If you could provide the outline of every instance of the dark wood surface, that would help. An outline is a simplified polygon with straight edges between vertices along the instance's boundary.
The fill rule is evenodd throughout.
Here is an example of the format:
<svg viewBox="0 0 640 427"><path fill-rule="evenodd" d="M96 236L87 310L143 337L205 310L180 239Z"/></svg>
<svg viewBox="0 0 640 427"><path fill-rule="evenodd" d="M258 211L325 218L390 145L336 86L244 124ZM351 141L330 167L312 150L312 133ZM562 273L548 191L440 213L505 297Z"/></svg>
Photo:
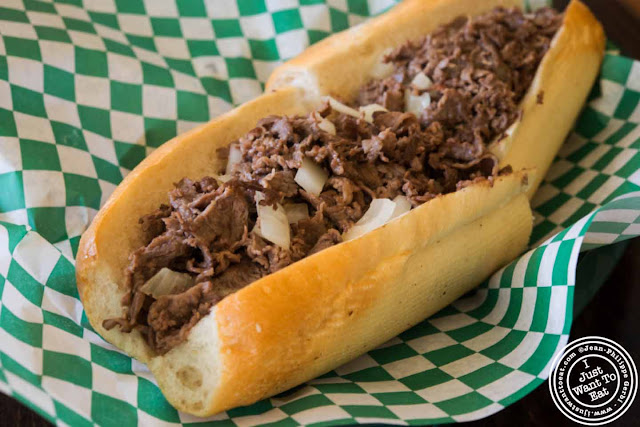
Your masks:
<svg viewBox="0 0 640 427"><path fill-rule="evenodd" d="M638 302L640 302L640 239L636 238L631 243L611 276L576 320L572 329L571 339L592 335L604 336L617 342L627 349L637 364L640 364L640 338L638 326ZM640 0L585 0L605 27L607 36L619 46L624 55L640 59ZM523 399L489 418L468 424L469 426L488 427L503 427L538 425L557 426L570 425L569 421L554 406L545 383ZM49 424L37 414L18 402L0 393L0 426L46 426ZM640 426L640 396L626 414L613 424L621 426ZM561 9L567 4L568 0L557 0L553 3Z"/></svg>

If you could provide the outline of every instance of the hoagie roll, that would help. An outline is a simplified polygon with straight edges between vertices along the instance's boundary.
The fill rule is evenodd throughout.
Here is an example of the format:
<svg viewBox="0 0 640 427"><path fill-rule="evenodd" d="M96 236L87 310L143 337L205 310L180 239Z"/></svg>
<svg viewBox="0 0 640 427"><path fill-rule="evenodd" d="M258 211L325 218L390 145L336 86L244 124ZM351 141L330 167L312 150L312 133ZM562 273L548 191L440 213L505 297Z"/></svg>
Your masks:
<svg viewBox="0 0 640 427"><path fill-rule="evenodd" d="M360 26L327 38L275 71L263 95L161 146L123 180L82 238L77 259L78 288L90 323L104 338L150 367L167 399L178 409L204 416L268 397L322 374L379 345L436 312L478 284L525 249L531 231L532 215L528 202L576 118L598 71L605 42L601 27L583 4L574 0L562 16L549 10L524 15L515 1L406 0L391 11Z"/></svg>

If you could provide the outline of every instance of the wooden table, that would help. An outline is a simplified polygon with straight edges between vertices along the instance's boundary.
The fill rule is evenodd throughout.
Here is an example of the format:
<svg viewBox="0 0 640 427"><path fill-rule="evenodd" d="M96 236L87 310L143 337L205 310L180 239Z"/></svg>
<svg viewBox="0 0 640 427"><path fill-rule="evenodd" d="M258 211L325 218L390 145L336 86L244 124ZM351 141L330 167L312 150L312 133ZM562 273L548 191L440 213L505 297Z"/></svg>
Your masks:
<svg viewBox="0 0 640 427"><path fill-rule="evenodd" d="M592 335L603 336L614 340L626 348L636 362L640 365L640 342L638 324L638 309L637 304L640 300L640 238L636 238L629 246L620 262L608 280L573 324L571 339ZM620 46L624 55L640 59L640 0L584 0L604 25L608 37ZM471 426L500 427L538 425L557 426L570 425L569 421L554 406L545 383L523 399L489 418L467 424ZM0 426L48 426L47 422L34 412L7 396L0 394ZM623 417L615 422L616 426L640 426L640 396ZM553 4L563 9L569 0L555 0Z"/></svg>

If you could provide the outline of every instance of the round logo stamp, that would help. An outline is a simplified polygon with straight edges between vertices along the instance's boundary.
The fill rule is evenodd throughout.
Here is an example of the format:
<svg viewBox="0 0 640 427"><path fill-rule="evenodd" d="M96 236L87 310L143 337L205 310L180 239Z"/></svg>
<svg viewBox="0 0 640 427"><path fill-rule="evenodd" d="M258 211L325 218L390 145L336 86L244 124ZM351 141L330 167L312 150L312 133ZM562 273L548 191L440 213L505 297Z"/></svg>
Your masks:
<svg viewBox="0 0 640 427"><path fill-rule="evenodd" d="M626 350L614 341L601 337L591 336L578 339L568 344L553 360L549 382L550 392L554 402L561 412L573 421L586 425L602 425L613 421L621 416L631 405L636 395L638 384L638 373L634 362Z"/></svg>

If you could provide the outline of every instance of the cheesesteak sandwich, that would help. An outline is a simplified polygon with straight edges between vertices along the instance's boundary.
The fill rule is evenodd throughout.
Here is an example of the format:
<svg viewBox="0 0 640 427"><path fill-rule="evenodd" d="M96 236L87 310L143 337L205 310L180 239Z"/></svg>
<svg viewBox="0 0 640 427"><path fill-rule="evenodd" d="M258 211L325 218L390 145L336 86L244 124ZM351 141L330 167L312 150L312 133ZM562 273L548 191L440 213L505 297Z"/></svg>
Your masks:
<svg viewBox="0 0 640 427"><path fill-rule="evenodd" d="M534 192L578 114L597 73L605 44L601 27L584 5L574 0L563 15L548 8L525 14L517 1L406 0L387 14L320 42L274 72L264 95L163 145L126 177L83 235L77 258L78 287L89 321L104 338L150 367L167 398L178 409L202 416L254 402L316 377L375 347L421 321L471 289L524 250L533 225L528 197Z"/></svg>

